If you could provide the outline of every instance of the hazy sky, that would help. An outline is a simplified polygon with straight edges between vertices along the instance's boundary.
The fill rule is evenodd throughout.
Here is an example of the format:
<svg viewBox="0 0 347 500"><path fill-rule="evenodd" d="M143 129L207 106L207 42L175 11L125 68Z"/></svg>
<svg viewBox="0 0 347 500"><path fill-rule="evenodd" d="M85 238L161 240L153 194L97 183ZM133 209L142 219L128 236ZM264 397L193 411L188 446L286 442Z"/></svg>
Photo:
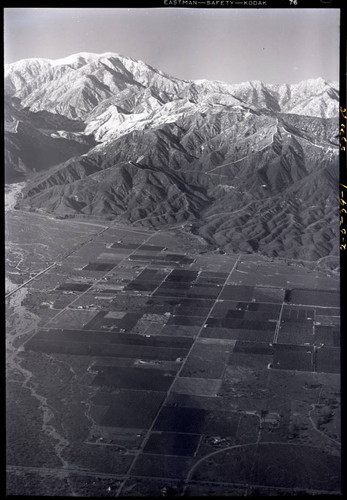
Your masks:
<svg viewBox="0 0 347 500"><path fill-rule="evenodd" d="M339 80L339 9L227 9L131 8L6 8L4 16L4 42L6 63L29 57L60 58L79 52L114 52L143 61L176 77L187 79L211 79L234 83L252 80L261 80L268 83L291 83L320 76L329 80Z"/></svg>

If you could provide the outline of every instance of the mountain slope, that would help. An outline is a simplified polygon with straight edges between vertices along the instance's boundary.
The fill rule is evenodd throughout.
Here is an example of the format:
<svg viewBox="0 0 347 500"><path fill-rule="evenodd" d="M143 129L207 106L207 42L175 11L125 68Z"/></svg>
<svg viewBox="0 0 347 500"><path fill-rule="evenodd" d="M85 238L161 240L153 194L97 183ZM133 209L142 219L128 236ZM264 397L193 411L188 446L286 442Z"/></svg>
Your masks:
<svg viewBox="0 0 347 500"><path fill-rule="evenodd" d="M336 253L338 234L335 200L338 182L338 90L335 84L318 79L291 85L271 85L256 81L232 85L221 82L178 80L139 61L111 53L98 55L82 53L57 61L35 59L17 62L5 68L7 141L6 164L9 179L18 178L18 173L26 172L27 184L20 206L27 209L39 209L62 216L96 216L117 218L141 225L159 228L164 225L189 222L192 230L205 238L211 245L233 251L259 252L266 255L313 260Z"/></svg>
<svg viewBox="0 0 347 500"><path fill-rule="evenodd" d="M92 135L83 133L84 126L81 122L68 119L63 116L45 111L33 112L26 109L17 109L19 103L14 99L6 99L5 104L5 179L7 183L22 181L30 172L39 172L64 161L74 156L79 156L89 151L97 143Z"/></svg>

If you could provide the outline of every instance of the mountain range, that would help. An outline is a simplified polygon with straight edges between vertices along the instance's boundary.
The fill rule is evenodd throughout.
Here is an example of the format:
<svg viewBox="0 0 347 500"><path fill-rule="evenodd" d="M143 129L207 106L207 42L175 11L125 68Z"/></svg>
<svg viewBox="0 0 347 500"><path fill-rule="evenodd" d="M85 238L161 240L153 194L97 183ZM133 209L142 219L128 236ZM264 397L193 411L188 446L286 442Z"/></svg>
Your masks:
<svg viewBox="0 0 347 500"><path fill-rule="evenodd" d="M337 254L339 233L338 222L339 139L338 118L339 93L337 84L318 78L292 84L268 84L258 81L235 84L204 80L189 81L172 77L142 62L113 53L98 54L80 53L60 60L28 59L5 65L5 179L7 183L27 181L18 207L27 210L38 210L61 217L97 216L158 229L176 224L204 238L211 246L225 251L254 252L269 256L316 261Z"/></svg>

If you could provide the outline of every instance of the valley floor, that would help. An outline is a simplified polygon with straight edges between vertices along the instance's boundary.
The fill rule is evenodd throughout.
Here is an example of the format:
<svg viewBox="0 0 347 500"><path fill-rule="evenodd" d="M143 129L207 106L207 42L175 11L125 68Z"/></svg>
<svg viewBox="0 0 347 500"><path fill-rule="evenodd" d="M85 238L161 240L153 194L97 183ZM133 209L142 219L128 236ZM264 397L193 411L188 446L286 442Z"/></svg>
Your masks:
<svg viewBox="0 0 347 500"><path fill-rule="evenodd" d="M39 214L25 214L11 210L7 215L7 272L12 284L7 291L7 495L91 496L243 496L340 494L340 323L339 280L323 272L254 255L225 255L210 251L203 241L176 228L156 232L97 221L52 220Z"/></svg>

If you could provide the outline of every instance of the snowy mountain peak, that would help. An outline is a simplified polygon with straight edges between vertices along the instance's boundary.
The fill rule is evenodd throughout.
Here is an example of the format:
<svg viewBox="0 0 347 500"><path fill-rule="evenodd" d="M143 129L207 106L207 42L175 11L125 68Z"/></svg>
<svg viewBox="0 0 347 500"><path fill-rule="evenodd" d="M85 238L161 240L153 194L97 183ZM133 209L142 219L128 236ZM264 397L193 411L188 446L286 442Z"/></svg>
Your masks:
<svg viewBox="0 0 347 500"><path fill-rule="evenodd" d="M195 81L178 79L154 68L142 61L123 56L114 52L95 53L82 52L55 60L35 58L18 61L5 67L5 86L7 95L18 98L23 106L35 111L46 110L63 115L69 118L80 118L88 120L88 115L93 112L93 120L107 109L107 103L115 105L121 113L150 113L167 103L182 100L191 101L199 108L199 103L206 105L238 105L253 109L267 109L272 112L285 112L326 118L338 115L338 87L322 78L311 79L293 84L271 85L258 80L236 84L200 79Z"/></svg>
<svg viewBox="0 0 347 500"><path fill-rule="evenodd" d="M335 208L334 195L338 173L338 87L320 78L292 84L272 85L258 80L236 84L201 79L193 81L174 78L146 64L111 52L100 54L82 52L62 59L33 59L20 61L6 67L5 159L6 177L11 182L30 181L21 203L23 209L38 209L61 215L70 215L118 217L152 227L195 221L198 234L217 245L236 251L257 251L271 256L290 255L294 258L319 258L331 252L334 235L330 229ZM317 229L318 218L326 219L329 232ZM307 226L312 228L312 245L308 251ZM304 228L300 228L300 220L308 221ZM229 213L242 214L242 221ZM314 204L321 207L319 211L311 209Z"/></svg>

